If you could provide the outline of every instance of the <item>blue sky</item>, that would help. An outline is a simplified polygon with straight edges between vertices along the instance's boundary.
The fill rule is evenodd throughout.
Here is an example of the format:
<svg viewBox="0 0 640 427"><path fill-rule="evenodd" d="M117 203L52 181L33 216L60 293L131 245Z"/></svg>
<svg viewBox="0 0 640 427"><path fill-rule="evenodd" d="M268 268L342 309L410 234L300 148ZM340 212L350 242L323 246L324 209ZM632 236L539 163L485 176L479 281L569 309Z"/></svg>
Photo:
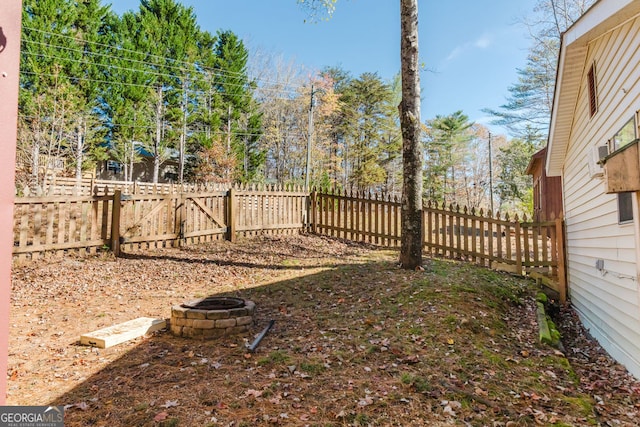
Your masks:
<svg viewBox="0 0 640 427"><path fill-rule="evenodd" d="M481 110L485 108L498 108L508 96L508 87L517 80L516 68L524 66L530 42L526 28L518 22L533 10L535 0L447 0L443 1L421 1L419 5L419 38L421 59L425 68L421 75L423 120L461 110L476 122L488 124L489 119ZM400 69L400 39L399 0L339 0L332 20L315 23L305 23L306 13L292 0L182 0L183 4L193 7L202 29L215 33L219 29L232 31L244 39L250 49L255 48L276 54L312 69L321 69L327 66L339 66L357 76L364 72L377 72L380 77L390 80ZM139 0L111 0L112 10L119 14L127 10L138 9ZM493 127L497 133L503 130Z"/></svg>

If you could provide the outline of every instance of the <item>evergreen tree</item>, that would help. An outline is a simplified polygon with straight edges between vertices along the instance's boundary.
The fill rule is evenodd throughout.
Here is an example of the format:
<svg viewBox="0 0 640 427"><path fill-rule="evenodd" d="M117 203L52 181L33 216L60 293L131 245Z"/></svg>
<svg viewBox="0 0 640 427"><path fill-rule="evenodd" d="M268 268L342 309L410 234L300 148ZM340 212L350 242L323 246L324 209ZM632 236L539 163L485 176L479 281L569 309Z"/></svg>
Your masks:
<svg viewBox="0 0 640 427"><path fill-rule="evenodd" d="M109 7L102 6L99 0L84 0L76 3L77 15L74 25L75 33L75 41L79 48L71 52L72 62L68 71L73 85L78 91L75 117L76 121L74 127L75 144L70 144L70 150L75 163L75 177L79 184L84 169L95 170L96 162L107 158L102 136L104 132L98 110L103 86L99 83L103 80L107 63L104 59L106 35L110 33L106 18L109 13Z"/></svg>
<svg viewBox="0 0 640 427"><path fill-rule="evenodd" d="M426 123L429 129L428 138L426 142L426 156L425 187L428 198L440 202L455 203L458 198L460 189L463 185L463 181L459 181L456 172L457 167L461 162L466 152L466 145L470 140L469 130L472 126L467 115L460 110L444 117L439 115Z"/></svg>
<svg viewBox="0 0 640 427"><path fill-rule="evenodd" d="M374 73L364 73L359 78L352 80L345 89L341 100L345 134L348 138L351 166L350 180L360 190L379 189L387 180L387 171L383 168L385 147L394 143L397 139L387 137L389 128L393 132L393 118L391 104L393 93L389 85L385 83Z"/></svg>
<svg viewBox="0 0 640 427"><path fill-rule="evenodd" d="M222 106L227 108L226 114L222 114L223 130L226 134L226 149L228 154L236 159L235 170L228 170L227 180L236 177L243 181L249 181L254 178L258 170L264 162L265 154L259 147L258 143L261 132L261 117L252 95L255 84L249 80L247 73L248 52L241 40L232 31L220 31L217 35L217 42L214 49L217 57L214 69L216 78L216 89L221 97Z"/></svg>
<svg viewBox="0 0 640 427"><path fill-rule="evenodd" d="M506 127L514 134L522 138L531 130L538 132L547 133L551 114L555 84L557 60L560 44L561 34L574 22L593 4L596 0L567 0L559 3L553 0L538 0L535 10L537 20L528 23L531 30L533 43L529 50L526 65L518 70L518 81L509 88L509 95L506 103L497 110L487 109L483 110L496 118L492 123Z"/></svg>
<svg viewBox="0 0 640 427"><path fill-rule="evenodd" d="M337 105L326 118L329 129L330 149L329 157L333 160L330 168L332 175L330 178L333 187L341 188L346 188L349 182L350 168L350 157L348 132L349 126L346 113L344 115L344 107L349 98L347 92L353 80L351 74L347 71L339 67L327 67L322 71L321 75L331 86L331 92L337 96Z"/></svg>
<svg viewBox="0 0 640 427"><path fill-rule="evenodd" d="M530 161L533 154L539 149L543 142L543 137L538 133L531 129L530 132L523 138L516 138L510 141L508 145L500 148L497 157L498 163L500 167L498 179L496 187L501 205L506 204L510 205L511 210L517 210L526 212L532 215L532 206L529 206L532 200L532 187L531 178L526 173L526 169Z"/></svg>
<svg viewBox="0 0 640 427"><path fill-rule="evenodd" d="M104 90L102 108L103 114L109 117L108 125L111 131L109 137L112 157L124 166L124 179L130 181L134 180L133 171L134 165L141 160L140 151L142 146L152 146L152 128L148 125L153 119L153 105L148 101L156 96L157 77L147 52L138 49L136 41L141 31L138 17L132 12L127 12L120 18L111 14L107 18L108 24L112 30L110 34L108 56L110 63L105 77L110 83Z"/></svg>
<svg viewBox="0 0 640 427"><path fill-rule="evenodd" d="M155 134L149 147L153 157L153 183L158 181L159 167L170 155L170 148L177 148L179 155L179 163L178 180L183 181L184 165L189 110L189 83L196 51L196 44L200 32L193 8L184 6L174 0L141 0L140 9L137 14L138 32L136 39L136 50L149 53L148 61L153 64L153 70L157 77L155 101Z"/></svg>

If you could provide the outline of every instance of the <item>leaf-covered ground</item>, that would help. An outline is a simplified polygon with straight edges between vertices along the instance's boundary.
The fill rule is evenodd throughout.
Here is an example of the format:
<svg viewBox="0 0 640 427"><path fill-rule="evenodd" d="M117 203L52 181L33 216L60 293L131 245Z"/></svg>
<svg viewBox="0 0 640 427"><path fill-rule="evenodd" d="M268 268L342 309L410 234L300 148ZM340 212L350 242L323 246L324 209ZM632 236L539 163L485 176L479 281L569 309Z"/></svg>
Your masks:
<svg viewBox="0 0 640 427"><path fill-rule="evenodd" d="M559 319L566 354L537 343L533 282L461 263L432 259L425 271L403 271L395 265L395 254L315 236L263 237L234 244L219 242L195 247L129 254L126 258L71 258L14 268L9 357L8 404L66 405L66 426L350 426L486 425L491 426L542 425L587 426L593 425L640 426L640 385L585 335L571 310L562 310ZM80 334L142 316L169 318L170 306L207 295L231 295L251 299L258 305L251 333L209 341L176 338L164 331L107 349L86 348L77 344ZM276 323L253 354L245 348L271 319Z"/></svg>

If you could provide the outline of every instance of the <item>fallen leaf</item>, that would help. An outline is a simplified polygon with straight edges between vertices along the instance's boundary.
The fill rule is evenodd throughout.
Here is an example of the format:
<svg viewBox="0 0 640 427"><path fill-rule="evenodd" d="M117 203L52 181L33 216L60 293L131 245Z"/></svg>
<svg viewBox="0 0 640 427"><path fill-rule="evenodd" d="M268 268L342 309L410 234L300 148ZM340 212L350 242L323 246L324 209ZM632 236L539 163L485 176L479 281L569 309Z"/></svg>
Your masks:
<svg viewBox="0 0 640 427"><path fill-rule="evenodd" d="M245 397L253 396L255 398L261 397L263 393L263 392L258 390L252 389L248 389L250 390L246 390L244 396Z"/></svg>
<svg viewBox="0 0 640 427"><path fill-rule="evenodd" d="M279 394L273 397L274 398L269 399L269 402L273 404L280 404L281 402L282 396L283 395Z"/></svg>
<svg viewBox="0 0 640 427"><path fill-rule="evenodd" d="M373 403L373 399L370 397L368 396L363 399L359 400L358 405L359 406L364 407L372 404Z"/></svg>
<svg viewBox="0 0 640 427"><path fill-rule="evenodd" d="M155 415L154 420L154 421L158 422L166 420L168 416L168 412L167 414L166 410Z"/></svg>
<svg viewBox="0 0 640 427"><path fill-rule="evenodd" d="M482 396L487 396L488 394L488 392L479 387L476 387L475 390L474 390L477 395Z"/></svg>

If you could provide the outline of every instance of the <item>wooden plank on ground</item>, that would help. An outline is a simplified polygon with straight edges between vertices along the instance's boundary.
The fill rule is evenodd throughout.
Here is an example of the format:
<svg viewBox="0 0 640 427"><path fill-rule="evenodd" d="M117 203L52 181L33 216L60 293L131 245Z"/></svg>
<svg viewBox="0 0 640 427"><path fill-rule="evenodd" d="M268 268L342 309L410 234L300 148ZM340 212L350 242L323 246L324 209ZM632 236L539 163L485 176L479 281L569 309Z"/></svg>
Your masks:
<svg viewBox="0 0 640 427"><path fill-rule="evenodd" d="M82 335L80 338L81 345L88 345L100 348L107 348L164 328L166 327L166 320L162 319L157 319L145 317L141 317L116 325L115 325Z"/></svg>

